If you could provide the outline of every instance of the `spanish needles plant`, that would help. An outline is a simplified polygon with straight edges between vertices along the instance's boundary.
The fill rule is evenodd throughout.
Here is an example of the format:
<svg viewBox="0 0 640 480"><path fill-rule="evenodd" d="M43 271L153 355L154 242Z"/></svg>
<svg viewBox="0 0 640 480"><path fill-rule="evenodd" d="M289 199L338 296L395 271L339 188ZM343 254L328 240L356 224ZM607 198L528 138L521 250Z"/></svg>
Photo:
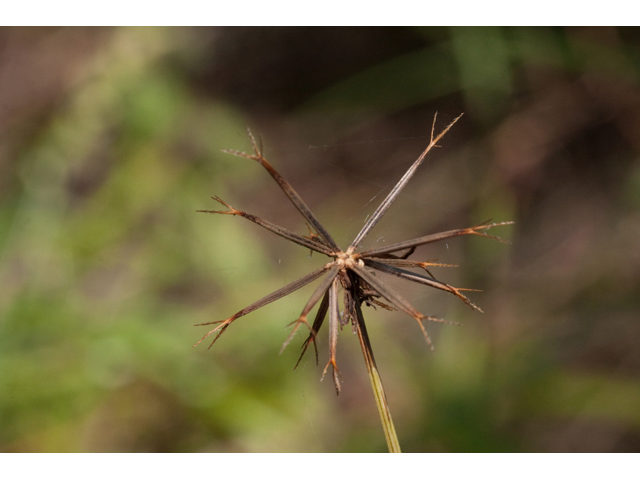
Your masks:
<svg viewBox="0 0 640 480"><path fill-rule="evenodd" d="M331 365L336 394L341 391L340 376L336 360L338 329L350 323L358 335L390 453L401 451L367 332L361 304L401 310L416 320L428 345L433 347L423 321L456 324L442 319L422 314L400 295L372 272L377 271L393 275L451 293L475 310L483 312L461 292L467 289L457 288L435 279L427 269L428 266L448 266L443 264L409 260L417 246L462 235L476 235L503 241L498 237L489 235L484 231L496 226L508 225L514 222L486 224L433 234L379 248L358 252L357 248L394 202L429 152L461 116L459 116L434 138L435 116L432 128L430 143L376 210L347 249L343 251L288 182L267 161L250 131L249 136L254 150L253 154L229 150L225 152L257 161L268 171L314 231L308 237L297 234L246 212L234 208L216 196L211 197L228 209L221 211L197 210L201 212L240 216L290 241L330 257L331 261L318 269L256 301L225 320L203 323L198 325L219 324L205 335L196 345L211 335L216 334L209 348L235 320L285 296L325 275L323 279L306 304L283 345L281 351L287 346L300 326L305 325L310 333L303 345L303 350L298 363L312 342L317 357L316 336L328 313L329 317L329 360L323 372L323 377ZM307 320L309 313L319 301L320 305L312 325ZM424 268L428 276L400 268ZM343 309L341 313L338 303L339 286L343 292Z"/></svg>

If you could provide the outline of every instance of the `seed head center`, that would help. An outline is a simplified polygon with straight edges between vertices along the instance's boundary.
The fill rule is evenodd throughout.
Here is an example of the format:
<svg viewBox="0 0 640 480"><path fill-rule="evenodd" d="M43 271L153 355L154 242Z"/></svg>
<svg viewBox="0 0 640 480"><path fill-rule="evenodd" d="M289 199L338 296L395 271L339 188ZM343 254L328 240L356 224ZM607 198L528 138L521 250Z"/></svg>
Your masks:
<svg viewBox="0 0 640 480"><path fill-rule="evenodd" d="M338 256L336 261L341 267L346 268L352 268L356 265L364 265L361 259L357 258L357 254L351 254L343 253Z"/></svg>

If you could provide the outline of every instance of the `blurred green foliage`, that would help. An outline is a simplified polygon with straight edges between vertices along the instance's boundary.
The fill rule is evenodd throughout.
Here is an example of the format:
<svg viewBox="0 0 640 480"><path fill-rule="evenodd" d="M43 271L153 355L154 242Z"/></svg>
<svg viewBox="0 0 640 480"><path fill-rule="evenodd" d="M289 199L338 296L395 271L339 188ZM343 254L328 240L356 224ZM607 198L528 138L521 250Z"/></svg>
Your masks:
<svg viewBox="0 0 640 480"><path fill-rule="evenodd" d="M0 233L0 448L5 451L385 451L385 445L357 344L347 328L340 337L339 360L346 383L338 399L309 354L293 372L300 337L279 357L280 345L308 296L306 288L235 323L211 350L190 348L208 329L193 324L221 320L259 298L319 266L323 260L262 231L242 219L196 214L197 209L213 208L212 195L306 235L306 228L264 171L251 162L223 154L220 149L248 149L244 127L257 125L263 134L269 158L341 240L348 241L388 188L426 143L435 109L448 121L462 110L468 114L375 231L395 241L485 221L517 220L517 227L495 232L515 242L512 247L473 238L452 242L420 255L462 265L441 274L447 282L486 290L473 296L487 313L481 318L446 297L409 286L406 294L422 311L465 323L465 328L432 326L438 350L430 355L411 322L394 312L365 312L401 443L406 451L634 450L640 443L640 363L635 353L640 277L635 234L640 233L638 163L638 113L640 44L636 32L522 28L399 29L417 46L389 54L354 72L339 64L332 79L285 108L268 107L268 89L258 98L245 98L250 88L226 90L215 83L244 62L259 73L242 80L260 85L288 81L274 45L255 43L255 52L226 64L210 54L261 32L260 28L227 30L120 28L107 30L4 31L5 48L26 48L25 66L42 62L44 41L62 46L99 37L84 54L65 57L63 47L58 53L66 79L38 109L13 112L2 121ZM593 125L607 132L607 121L614 126L591 151L594 168L572 143L594 138ZM571 109L574 96L584 108L566 131L556 127ZM29 85L18 82L3 95L29 95ZM329 40L314 47L327 56L333 51ZM326 358L324 338L319 344L321 366ZM368 29L351 31L353 35L376 35ZM215 68L213 78L204 71L209 61ZM583 440L593 430L598 439Z"/></svg>

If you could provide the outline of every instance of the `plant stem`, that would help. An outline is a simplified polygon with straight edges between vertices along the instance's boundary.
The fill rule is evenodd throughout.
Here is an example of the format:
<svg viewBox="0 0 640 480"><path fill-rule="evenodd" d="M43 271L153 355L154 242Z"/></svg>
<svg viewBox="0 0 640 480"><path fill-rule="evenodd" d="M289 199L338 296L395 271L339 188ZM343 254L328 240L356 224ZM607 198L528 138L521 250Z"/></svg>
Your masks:
<svg viewBox="0 0 640 480"><path fill-rule="evenodd" d="M390 453L401 453L400 445L397 436L391 415L382 383L375 361L372 348L370 343L360 305L356 302L356 310L358 322L358 335L369 375L376 403L380 417L388 448Z"/></svg>

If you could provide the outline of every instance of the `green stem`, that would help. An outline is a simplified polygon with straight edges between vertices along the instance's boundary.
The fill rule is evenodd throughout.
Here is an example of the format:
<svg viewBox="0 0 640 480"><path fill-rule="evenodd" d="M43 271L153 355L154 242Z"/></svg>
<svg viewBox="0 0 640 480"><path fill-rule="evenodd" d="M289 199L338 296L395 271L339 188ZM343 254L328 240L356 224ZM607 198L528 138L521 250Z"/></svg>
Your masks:
<svg viewBox="0 0 640 480"><path fill-rule="evenodd" d="M372 348L370 343L360 305L356 303L356 310L358 321L358 334L365 361L369 375L376 403L380 417L388 448L390 453L401 453L401 450L391 415L382 383L375 361Z"/></svg>

